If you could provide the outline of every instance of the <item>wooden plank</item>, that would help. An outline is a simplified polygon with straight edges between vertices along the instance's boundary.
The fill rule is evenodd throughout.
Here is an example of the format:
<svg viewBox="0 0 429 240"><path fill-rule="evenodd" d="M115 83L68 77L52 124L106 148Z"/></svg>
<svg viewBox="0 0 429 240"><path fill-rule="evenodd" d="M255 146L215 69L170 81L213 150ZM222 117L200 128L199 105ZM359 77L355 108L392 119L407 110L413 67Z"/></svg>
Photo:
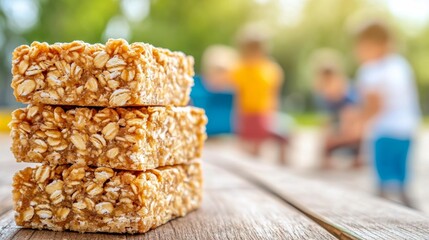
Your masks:
<svg viewBox="0 0 429 240"><path fill-rule="evenodd" d="M112 234L101 234L91 233L83 234L75 232L56 232L44 230L23 229L15 225L13 218L13 211L9 211L0 218L0 239L16 239L23 240L34 239L47 240L68 239L91 240L115 240L126 239L126 235Z"/></svg>
<svg viewBox="0 0 429 240"><path fill-rule="evenodd" d="M0 184L0 215L1 215L12 208L12 195L11 190L12 192L12 187L10 186L1 186Z"/></svg>
<svg viewBox="0 0 429 240"><path fill-rule="evenodd" d="M203 162L204 178L204 186L205 190L225 190L243 188L255 188L254 184L241 177L235 175L219 167L209 163Z"/></svg>
<svg viewBox="0 0 429 240"><path fill-rule="evenodd" d="M23 229L16 227L13 220L13 215L11 211L1 217L0 224L0 239L107 239L227 239L335 239L332 235L297 211L286 204L281 200L258 188L254 185L222 169L205 163L205 198L201 208L185 217L174 220L145 234L137 235L97 234L82 234L70 232L58 232Z"/></svg>
<svg viewBox="0 0 429 240"><path fill-rule="evenodd" d="M252 161L248 161L240 159L232 159L228 156L219 156L211 156L210 162L221 165L270 191L302 212L334 235L339 238L378 239L429 239L429 217L419 212L369 195L365 193L343 188L315 180L308 180L288 172L285 168Z"/></svg>
<svg viewBox="0 0 429 240"><path fill-rule="evenodd" d="M143 238L138 237L133 239L157 239L164 238L168 233L172 238L179 236L183 239L333 239L333 237L327 234L318 226L279 201L259 190L253 189L242 189L234 190L213 191L206 192L206 199L201 210L190 215L186 218L179 219L172 221L168 231L162 227L151 232Z"/></svg>

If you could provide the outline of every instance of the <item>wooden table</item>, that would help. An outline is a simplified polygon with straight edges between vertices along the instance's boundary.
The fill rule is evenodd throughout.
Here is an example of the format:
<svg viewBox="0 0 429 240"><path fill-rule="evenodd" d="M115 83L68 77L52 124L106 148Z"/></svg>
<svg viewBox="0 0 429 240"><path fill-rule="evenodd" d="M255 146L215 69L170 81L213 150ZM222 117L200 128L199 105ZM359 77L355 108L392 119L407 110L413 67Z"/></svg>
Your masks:
<svg viewBox="0 0 429 240"><path fill-rule="evenodd" d="M56 232L40 230L22 229L14 224L10 192L10 186L0 185L0 239L143 239L332 239L429 239L429 218L419 212L348 189L344 189L318 181L312 181L288 172L285 168L246 160L235 159L221 153L212 152L206 155L204 160L205 182L205 198L201 208L185 217L174 220L145 234L139 235L95 234L83 234L71 232Z"/></svg>

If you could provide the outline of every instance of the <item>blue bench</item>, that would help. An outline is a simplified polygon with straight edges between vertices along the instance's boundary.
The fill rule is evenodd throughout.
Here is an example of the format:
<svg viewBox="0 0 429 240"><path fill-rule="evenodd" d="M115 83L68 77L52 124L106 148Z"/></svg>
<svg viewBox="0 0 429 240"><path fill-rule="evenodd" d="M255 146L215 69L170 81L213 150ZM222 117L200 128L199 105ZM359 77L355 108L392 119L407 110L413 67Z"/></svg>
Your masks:
<svg viewBox="0 0 429 240"><path fill-rule="evenodd" d="M233 94L230 92L215 92L211 91L204 86L202 78L199 76L194 76L195 84L192 89L191 96L191 104L194 106L199 107L204 109L209 120L207 126L207 135L212 136L223 134L228 134L233 133L232 115L233 113Z"/></svg>

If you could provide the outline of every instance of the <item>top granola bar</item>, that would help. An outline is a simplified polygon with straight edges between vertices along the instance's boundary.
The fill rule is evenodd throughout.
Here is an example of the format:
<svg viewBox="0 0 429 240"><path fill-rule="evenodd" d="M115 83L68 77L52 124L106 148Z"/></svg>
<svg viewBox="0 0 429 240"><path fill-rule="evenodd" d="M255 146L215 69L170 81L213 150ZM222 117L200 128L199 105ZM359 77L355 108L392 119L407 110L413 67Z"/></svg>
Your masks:
<svg viewBox="0 0 429 240"><path fill-rule="evenodd" d="M63 105L113 107L119 106L175 105L180 106L186 105L189 100L190 89L193 84L193 58L180 52L172 52L166 49L157 48L145 43L135 43L129 44L123 39L109 39L106 44L88 44L81 41L76 41L69 43L58 43L50 45L46 43L34 42L29 46L25 45L17 47L13 53L12 66L13 81L11 85L14 90L14 94L18 101L23 103Z"/></svg>

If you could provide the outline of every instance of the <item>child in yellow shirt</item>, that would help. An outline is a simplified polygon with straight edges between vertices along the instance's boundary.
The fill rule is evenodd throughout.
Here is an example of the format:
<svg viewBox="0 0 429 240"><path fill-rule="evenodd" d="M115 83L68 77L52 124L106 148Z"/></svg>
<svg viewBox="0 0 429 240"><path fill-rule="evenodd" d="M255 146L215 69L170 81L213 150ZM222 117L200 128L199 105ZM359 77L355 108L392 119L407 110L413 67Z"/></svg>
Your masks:
<svg viewBox="0 0 429 240"><path fill-rule="evenodd" d="M287 138L270 130L273 123L273 118L278 106L278 100L283 78L283 74L280 66L268 57L264 39L258 36L245 36L239 43L240 47L241 59L237 65L231 70L231 80L235 89L236 95L236 127L239 137L245 142L251 144L251 152L255 155L259 155L262 142L270 137L274 139L280 144L280 162L286 163L286 146L288 142Z"/></svg>

